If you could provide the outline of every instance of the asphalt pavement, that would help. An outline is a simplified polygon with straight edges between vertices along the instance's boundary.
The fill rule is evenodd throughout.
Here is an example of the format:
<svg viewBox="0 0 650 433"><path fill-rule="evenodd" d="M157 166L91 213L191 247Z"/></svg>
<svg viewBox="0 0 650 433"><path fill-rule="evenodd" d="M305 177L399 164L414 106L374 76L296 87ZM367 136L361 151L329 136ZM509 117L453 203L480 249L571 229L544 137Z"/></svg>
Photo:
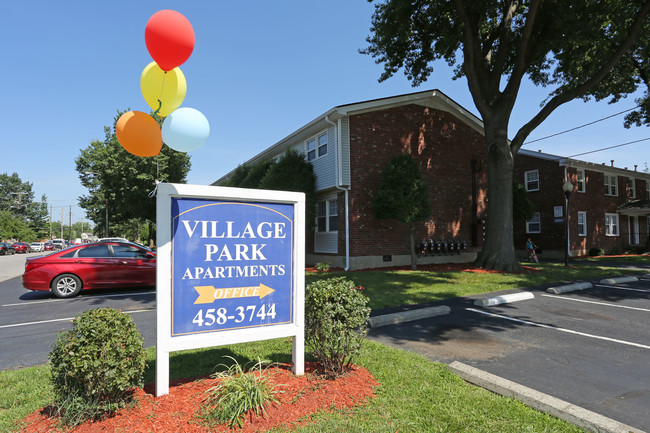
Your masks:
<svg viewBox="0 0 650 433"><path fill-rule="evenodd" d="M650 361L650 329L646 326L650 321L650 274L635 282L604 284L594 280L591 288L583 288L556 295L546 291L550 285L421 305L439 313L430 317L410 320L411 306L372 313L376 315L404 315L407 321L371 328L369 338L391 346L419 353L433 361L453 364L458 362L504 381L509 381L536 391L539 395L555 398L586 411L585 422L600 415L625 427L611 429L599 425L599 431L650 431L650 375L646 372ZM486 298L507 298L514 295L518 300L490 305Z"/></svg>

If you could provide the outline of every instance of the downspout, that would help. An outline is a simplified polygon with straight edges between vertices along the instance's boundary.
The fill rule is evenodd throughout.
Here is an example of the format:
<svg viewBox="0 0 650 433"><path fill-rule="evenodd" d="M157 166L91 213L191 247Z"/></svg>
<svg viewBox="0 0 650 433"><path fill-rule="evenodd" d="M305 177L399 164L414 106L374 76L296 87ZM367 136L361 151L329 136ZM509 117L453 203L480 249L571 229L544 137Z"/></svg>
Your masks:
<svg viewBox="0 0 650 433"><path fill-rule="evenodd" d="M341 142L340 119L335 123L330 120L326 114L324 120L328 123L334 126L336 133L336 139L335 172L335 179L336 177L335 187L337 190L344 191L345 200L345 255L346 264L344 270L348 271L350 267L350 254L349 231L349 187L345 188L340 185L342 184L341 173L342 169L340 168L341 160Z"/></svg>

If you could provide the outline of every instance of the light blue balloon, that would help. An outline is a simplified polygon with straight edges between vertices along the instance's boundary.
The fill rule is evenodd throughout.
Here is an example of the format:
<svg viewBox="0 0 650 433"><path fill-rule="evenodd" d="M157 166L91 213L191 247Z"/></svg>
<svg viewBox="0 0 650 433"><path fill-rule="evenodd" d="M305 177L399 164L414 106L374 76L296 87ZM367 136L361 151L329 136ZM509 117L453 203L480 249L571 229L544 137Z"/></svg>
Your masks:
<svg viewBox="0 0 650 433"><path fill-rule="evenodd" d="M183 107L174 111L165 118L161 130L163 142L176 151L189 152L198 149L206 142L210 132L210 127L207 118L199 111L195 109L187 107Z"/></svg>

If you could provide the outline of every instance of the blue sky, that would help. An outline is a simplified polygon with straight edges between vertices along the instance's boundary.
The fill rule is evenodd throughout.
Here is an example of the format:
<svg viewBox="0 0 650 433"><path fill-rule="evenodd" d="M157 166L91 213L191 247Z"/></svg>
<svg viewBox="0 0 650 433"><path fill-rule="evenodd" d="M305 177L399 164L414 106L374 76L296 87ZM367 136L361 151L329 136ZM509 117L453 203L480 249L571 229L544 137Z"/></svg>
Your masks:
<svg viewBox="0 0 650 433"><path fill-rule="evenodd" d="M211 133L207 143L191 154L192 167L187 183L208 184L334 106L422 90L439 89L471 112L477 114L464 79L453 81L445 63L438 64L428 82L414 89L401 73L381 84L377 80L383 68L370 57L357 52L365 46L374 7L364 0L332 0L325 2L310 0L251 0L247 2L117 0L110 2L67 1L61 2L11 2L3 6L3 24L0 28L4 66L0 75L2 86L0 112L0 174L17 172L23 181L31 181L38 201L43 193L53 207L53 220L59 220L63 208L66 222L71 204L73 222L85 219L84 211L77 206L77 198L86 193L74 168L74 159L94 140L104 138L104 126L110 125L118 110L151 111L140 93L139 82L143 68L152 61L144 42L144 29L149 18L160 9L174 9L186 16L195 30L196 42L192 56L180 67L187 80L187 94L182 106L200 110L210 122ZM650 137L648 127L623 129L621 115L592 126L524 146L529 149L567 156ZM632 97L615 104L575 101L558 109L529 137L530 141L585 124L636 106ZM649 140L634 144L578 157L584 160L632 168L637 163L641 172L650 162ZM536 112L546 95L545 91L525 84L514 112L509 137Z"/></svg>

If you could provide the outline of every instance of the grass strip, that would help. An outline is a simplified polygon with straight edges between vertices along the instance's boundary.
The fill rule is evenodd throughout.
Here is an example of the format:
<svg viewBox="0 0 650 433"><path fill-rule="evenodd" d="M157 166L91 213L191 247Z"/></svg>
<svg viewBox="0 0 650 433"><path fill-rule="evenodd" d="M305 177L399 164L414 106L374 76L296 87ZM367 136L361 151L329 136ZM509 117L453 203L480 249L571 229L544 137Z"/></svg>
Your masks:
<svg viewBox="0 0 650 433"><path fill-rule="evenodd" d="M623 269L612 267L592 265L571 265L567 267L560 263L525 264L534 271L518 273L483 273L460 271L441 271L437 272L404 270L378 270L347 272L329 272L319 273L311 272L306 274L306 285L313 281L342 275L364 287L364 292L370 299L370 308L375 309L437 301L458 297L476 295L510 289L527 288L547 284L577 281L643 273L648 271Z"/></svg>

